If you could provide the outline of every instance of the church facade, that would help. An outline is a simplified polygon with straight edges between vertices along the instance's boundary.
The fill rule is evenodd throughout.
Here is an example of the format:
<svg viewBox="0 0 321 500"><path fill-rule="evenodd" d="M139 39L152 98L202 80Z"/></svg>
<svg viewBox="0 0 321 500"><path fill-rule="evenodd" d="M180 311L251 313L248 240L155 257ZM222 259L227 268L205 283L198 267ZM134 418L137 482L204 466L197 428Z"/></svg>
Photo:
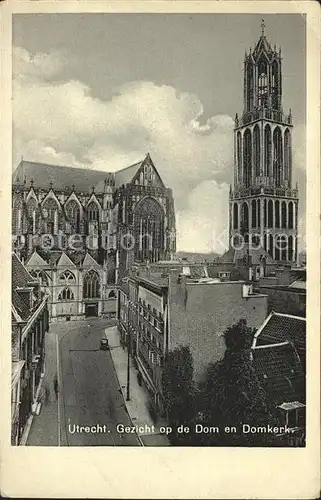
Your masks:
<svg viewBox="0 0 321 500"><path fill-rule="evenodd" d="M49 296L49 310L52 321L78 319L89 316L110 316L116 313L116 284L133 262L154 262L170 258L175 251L175 217L172 191L165 186L149 154L143 160L114 173L69 167L62 167L22 161L13 174L12 217L13 250L24 263L31 275L40 281Z"/></svg>
<svg viewBox="0 0 321 500"><path fill-rule="evenodd" d="M229 233L231 246L238 247L242 241L254 247L262 247L275 261L294 263L297 259L298 197L298 186L292 188L292 131L293 127L291 111L285 115L282 105L282 66L281 49L272 48L265 35L265 27L263 22L261 35L253 51L244 54L244 108L242 116L235 116L234 143L234 187L230 189L229 204Z"/></svg>

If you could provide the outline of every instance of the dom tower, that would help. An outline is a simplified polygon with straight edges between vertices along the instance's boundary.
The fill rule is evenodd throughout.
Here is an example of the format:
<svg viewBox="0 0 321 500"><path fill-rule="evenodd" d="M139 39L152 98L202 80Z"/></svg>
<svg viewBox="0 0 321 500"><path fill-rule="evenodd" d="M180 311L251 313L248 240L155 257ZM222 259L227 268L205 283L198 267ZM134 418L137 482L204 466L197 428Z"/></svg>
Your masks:
<svg viewBox="0 0 321 500"><path fill-rule="evenodd" d="M244 108L242 117L235 116L234 143L235 158L234 163L234 189L230 190L229 212L230 218L230 244L238 246L242 235L245 242L257 247L262 245L275 261L295 262L297 258L298 190L292 188L292 150L291 139L293 126L291 112L284 114L282 106L282 67L281 50L272 49L266 38L264 22L262 22L262 33L253 51L245 53L244 68Z"/></svg>

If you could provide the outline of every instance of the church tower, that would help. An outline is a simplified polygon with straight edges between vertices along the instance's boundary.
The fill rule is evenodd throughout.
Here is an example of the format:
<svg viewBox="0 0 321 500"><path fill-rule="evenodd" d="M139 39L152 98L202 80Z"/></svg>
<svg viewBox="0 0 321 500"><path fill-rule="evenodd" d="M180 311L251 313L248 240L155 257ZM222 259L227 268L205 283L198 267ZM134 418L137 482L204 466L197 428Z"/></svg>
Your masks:
<svg viewBox="0 0 321 500"><path fill-rule="evenodd" d="M243 240L254 248L261 246L268 252L275 261L295 262L297 258L298 192L297 186L292 189L292 113L284 114L282 106L282 66L281 49L272 48L266 38L264 21L262 21L262 30L261 35L253 51L250 49L249 54L245 53L244 66L244 109L241 117L235 116L234 141L234 188L230 190L229 204L230 244L236 248Z"/></svg>

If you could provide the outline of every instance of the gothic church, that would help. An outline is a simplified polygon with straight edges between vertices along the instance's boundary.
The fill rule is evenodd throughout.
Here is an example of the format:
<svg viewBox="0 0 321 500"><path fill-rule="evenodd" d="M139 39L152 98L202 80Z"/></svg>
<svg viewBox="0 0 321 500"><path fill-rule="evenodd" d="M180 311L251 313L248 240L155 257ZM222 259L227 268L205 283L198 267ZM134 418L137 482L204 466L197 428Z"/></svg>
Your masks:
<svg viewBox="0 0 321 500"><path fill-rule="evenodd" d="M90 316L110 316L115 314L116 300L116 285L132 262L155 261L170 259L175 252L175 217L172 191L165 186L149 154L143 160L114 173L78 168L49 165L22 160L13 174L12 217L13 250L24 263L31 275L38 279L49 295L49 310L52 321L78 319Z"/></svg>

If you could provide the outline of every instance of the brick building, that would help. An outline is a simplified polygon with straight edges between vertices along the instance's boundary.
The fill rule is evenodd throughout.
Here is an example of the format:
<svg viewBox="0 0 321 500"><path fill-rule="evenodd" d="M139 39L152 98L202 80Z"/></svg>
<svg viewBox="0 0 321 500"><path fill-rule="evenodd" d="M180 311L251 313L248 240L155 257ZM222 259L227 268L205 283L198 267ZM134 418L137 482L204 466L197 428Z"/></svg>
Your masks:
<svg viewBox="0 0 321 500"><path fill-rule="evenodd" d="M12 369L11 388L12 422L11 442L15 445L19 444L29 417L34 410L38 398L41 381L44 371L44 361L45 357L44 346L44 337L49 328L48 296L42 292L39 283L31 276L13 252L12 257L12 305L11 309L12 331Z"/></svg>
<svg viewBox="0 0 321 500"><path fill-rule="evenodd" d="M188 345L193 356L195 380L201 379L209 363L221 359L225 351L225 346L222 336L227 327L244 318L250 327L259 327L265 319L267 312L267 295L253 293L252 288L241 281L234 282L205 278L201 274L197 277L192 278L175 270L168 270L167 274L147 272L143 273L141 269L139 274L134 273L125 279L119 289L117 315L122 343L129 345L139 371L156 405L161 405L161 376L167 353L180 345Z"/></svg>

